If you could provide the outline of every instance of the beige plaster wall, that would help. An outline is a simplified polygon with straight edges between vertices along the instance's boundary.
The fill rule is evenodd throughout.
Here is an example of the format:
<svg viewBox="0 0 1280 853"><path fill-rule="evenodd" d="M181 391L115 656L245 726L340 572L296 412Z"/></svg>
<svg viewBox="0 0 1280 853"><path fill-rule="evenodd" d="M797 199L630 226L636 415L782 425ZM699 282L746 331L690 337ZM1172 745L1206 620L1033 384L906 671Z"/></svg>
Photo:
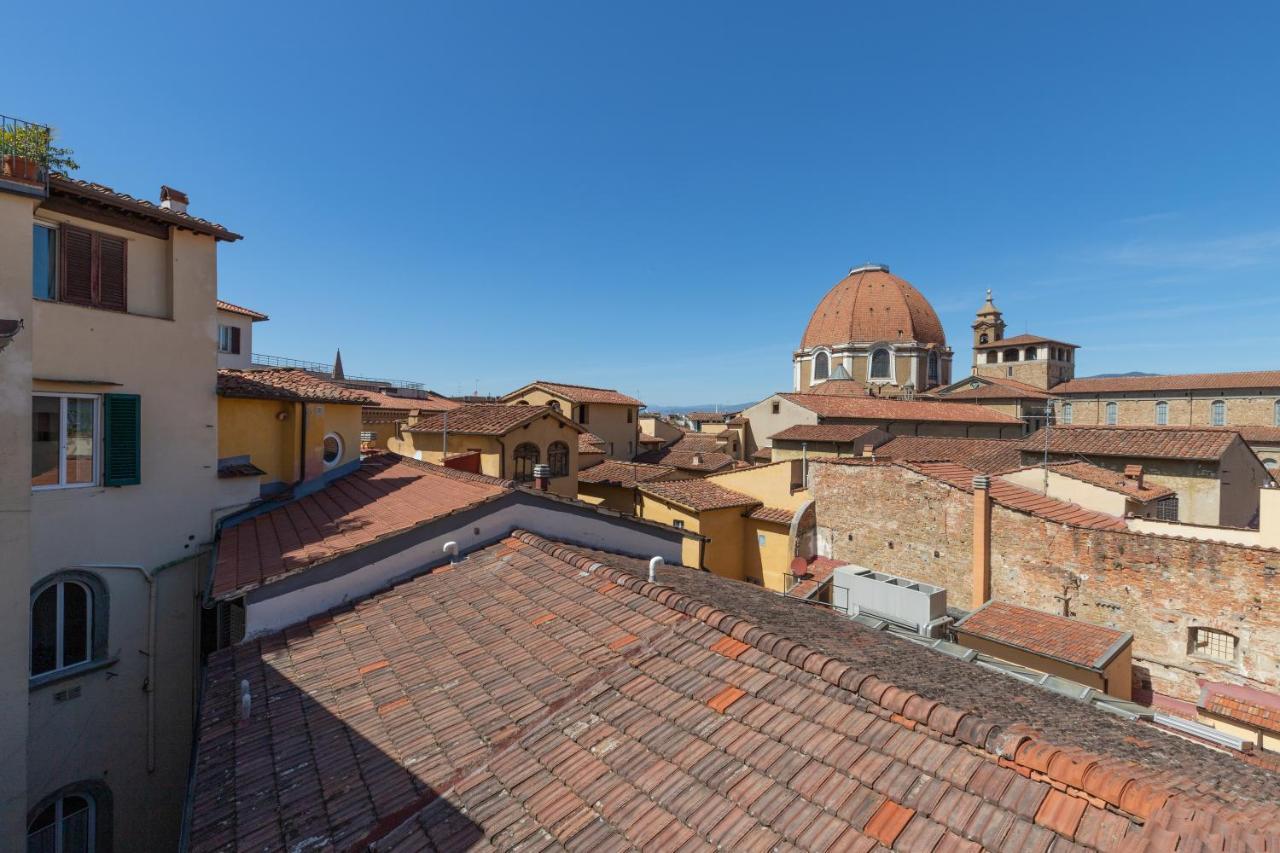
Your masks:
<svg viewBox="0 0 1280 853"><path fill-rule="evenodd" d="M253 322L250 318L238 313L223 311L217 311L217 322L219 326L226 326L240 329L240 354L217 352L217 365L219 369L231 369L248 370L251 366ZM215 350L217 343L217 339L215 335Z"/></svg>
<svg viewBox="0 0 1280 853"><path fill-rule="evenodd" d="M548 405L553 401L558 402L563 415L604 440L608 458L629 461L638 453L639 427L638 407L621 405L594 403L587 404L587 419L584 423L578 418L578 406L562 396L551 394L538 388L532 388L516 399L525 401L530 405Z"/></svg>

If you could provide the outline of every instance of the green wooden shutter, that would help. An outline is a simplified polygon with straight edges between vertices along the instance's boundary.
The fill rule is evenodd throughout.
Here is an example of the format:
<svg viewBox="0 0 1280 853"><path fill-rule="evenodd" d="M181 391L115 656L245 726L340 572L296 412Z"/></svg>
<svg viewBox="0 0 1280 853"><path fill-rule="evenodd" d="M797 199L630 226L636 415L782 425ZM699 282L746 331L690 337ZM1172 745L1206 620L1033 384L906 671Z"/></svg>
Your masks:
<svg viewBox="0 0 1280 853"><path fill-rule="evenodd" d="M105 394L103 400L104 424L104 461L103 466L104 484L108 486L119 486L139 484L141 464L140 433L140 396L127 394Z"/></svg>

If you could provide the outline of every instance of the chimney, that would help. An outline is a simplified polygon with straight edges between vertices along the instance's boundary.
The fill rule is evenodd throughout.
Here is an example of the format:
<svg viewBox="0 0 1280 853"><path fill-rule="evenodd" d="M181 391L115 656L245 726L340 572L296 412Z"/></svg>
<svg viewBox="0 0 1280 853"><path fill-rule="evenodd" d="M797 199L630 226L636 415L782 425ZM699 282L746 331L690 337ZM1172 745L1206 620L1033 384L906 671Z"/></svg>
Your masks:
<svg viewBox="0 0 1280 853"><path fill-rule="evenodd" d="M692 456L692 465L698 466L703 464L703 457L701 453L697 453L695 452Z"/></svg>
<svg viewBox="0 0 1280 853"><path fill-rule="evenodd" d="M862 456L865 458L874 458L875 454L875 448L870 442L864 444L862 450Z"/></svg>
<svg viewBox="0 0 1280 853"><path fill-rule="evenodd" d="M541 491L548 491L551 474L551 470L549 465L544 463L540 463L535 465L533 469L534 485L535 489Z"/></svg>
<svg viewBox="0 0 1280 853"><path fill-rule="evenodd" d="M160 206L162 209L169 210L176 213L186 213L189 203L189 199L186 193L168 186L162 185L160 193Z"/></svg>
<svg viewBox="0 0 1280 853"><path fill-rule="evenodd" d="M974 503L972 574L972 607L976 609L986 603L990 598L991 574L991 544L990 525L991 521L990 478L986 475L976 475L972 480Z"/></svg>
<svg viewBox="0 0 1280 853"><path fill-rule="evenodd" d="M1124 472L1124 476L1126 480L1133 482L1137 489L1143 488L1144 479L1143 470L1143 466L1136 464L1125 465Z"/></svg>

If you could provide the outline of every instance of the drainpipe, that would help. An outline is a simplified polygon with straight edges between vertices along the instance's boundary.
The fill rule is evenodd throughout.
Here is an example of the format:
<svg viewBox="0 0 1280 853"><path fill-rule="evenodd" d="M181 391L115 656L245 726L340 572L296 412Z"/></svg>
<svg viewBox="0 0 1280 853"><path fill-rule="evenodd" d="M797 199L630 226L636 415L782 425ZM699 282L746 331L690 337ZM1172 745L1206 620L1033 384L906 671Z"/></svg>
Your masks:
<svg viewBox="0 0 1280 853"><path fill-rule="evenodd" d="M500 448L499 463L499 473L498 475L500 479L505 479L505 460L506 458L505 443L501 438L496 438Z"/></svg>
<svg viewBox="0 0 1280 853"><path fill-rule="evenodd" d="M299 469L297 481L295 485L303 482L306 478L306 444L307 422L307 407L305 402L295 403L295 405L300 411L300 430L298 438L299 442Z"/></svg>
<svg viewBox="0 0 1280 853"><path fill-rule="evenodd" d="M448 414L446 409L442 414L443 421L442 438L442 457L441 464L444 465L446 463L448 454Z"/></svg>
<svg viewBox="0 0 1280 853"><path fill-rule="evenodd" d="M807 442L802 442L802 481L805 488L809 488L809 471L807 459Z"/></svg>
<svg viewBox="0 0 1280 853"><path fill-rule="evenodd" d="M972 554L972 606L974 610L980 607L990 599L991 572L991 543L990 524L991 520L990 479L987 475L978 475L973 477L972 483L974 499L974 514Z"/></svg>

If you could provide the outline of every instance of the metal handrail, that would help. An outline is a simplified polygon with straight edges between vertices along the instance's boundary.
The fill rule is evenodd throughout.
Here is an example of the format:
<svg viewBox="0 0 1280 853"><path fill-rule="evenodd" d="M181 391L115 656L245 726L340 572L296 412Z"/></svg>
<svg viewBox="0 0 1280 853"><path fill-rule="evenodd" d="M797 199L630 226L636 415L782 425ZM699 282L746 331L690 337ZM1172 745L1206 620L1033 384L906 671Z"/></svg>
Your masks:
<svg viewBox="0 0 1280 853"><path fill-rule="evenodd" d="M48 188L49 170L47 162L47 154L33 158L27 155L33 152L20 151L7 141L15 132L27 130L43 131L46 147L52 139L52 130L49 126L0 114L0 161L11 155L16 155L29 160L35 159L37 167L35 181L47 192ZM26 184L30 184L29 180L13 175L4 174L8 164L0 162L0 180L9 180Z"/></svg>
<svg viewBox="0 0 1280 853"><path fill-rule="evenodd" d="M329 363L316 362L258 353L252 353L251 364L267 367L293 368L332 376L334 366ZM425 385L419 382L352 375L346 375L345 379L349 381L383 385L416 390L425 390Z"/></svg>

